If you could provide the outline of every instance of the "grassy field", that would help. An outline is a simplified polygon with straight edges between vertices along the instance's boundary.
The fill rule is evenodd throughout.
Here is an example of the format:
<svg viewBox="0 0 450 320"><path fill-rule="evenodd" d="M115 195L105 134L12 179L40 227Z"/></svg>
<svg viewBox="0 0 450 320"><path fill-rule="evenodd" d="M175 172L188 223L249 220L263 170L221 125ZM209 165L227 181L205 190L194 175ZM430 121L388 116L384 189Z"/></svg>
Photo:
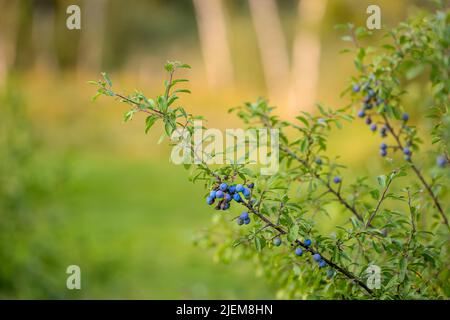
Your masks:
<svg viewBox="0 0 450 320"><path fill-rule="evenodd" d="M79 155L71 158L70 167L72 177L67 188L58 196L68 209L64 242L73 250L67 253L67 264L78 264L82 270L82 292L73 292L73 296L88 298L147 298L151 299L166 298L182 299L222 298L261 299L273 297L263 280L256 278L249 263L244 261L230 265L216 264L212 262L212 252L205 252L192 244L193 235L210 222L210 209L204 204L202 188L187 181L185 170L162 163L148 163L144 161L96 156Z"/></svg>

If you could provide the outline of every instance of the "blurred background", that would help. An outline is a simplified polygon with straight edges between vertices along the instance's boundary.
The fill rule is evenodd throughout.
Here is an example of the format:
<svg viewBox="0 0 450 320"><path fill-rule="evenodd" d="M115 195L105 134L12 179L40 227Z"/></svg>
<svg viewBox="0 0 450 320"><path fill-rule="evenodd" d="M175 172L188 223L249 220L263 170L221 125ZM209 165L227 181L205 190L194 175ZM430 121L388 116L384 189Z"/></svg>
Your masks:
<svg viewBox="0 0 450 320"><path fill-rule="evenodd" d="M205 251L193 245L196 234L209 225L212 210L205 205L203 186L190 183L184 168L169 164L169 147L158 143L157 130L144 136L143 118L125 124L122 119L124 106L112 100L100 99L94 104L90 101L95 89L86 82L98 79L101 70L109 73L117 90L127 92L138 89L151 96L161 93L164 76L163 65L166 60L180 60L193 66L185 75L191 79L189 86L193 94L184 98L183 103L192 113L206 115L209 127L233 128L241 125L226 109L265 95L279 108L277 113L292 119L300 110L313 111L315 101L337 109L349 102L339 96L354 71L351 55L338 54L349 44L341 41L342 34L334 25L348 22L365 27L368 5L377 3L381 8L383 29L375 32L373 42L417 8L430 5L428 1L334 0L144 0L121 1L117 0L22 0L16 1L0 0L0 298L99 298L192 299L211 298L270 299L275 297L275 289L261 279L246 261L218 263L213 251ZM341 154L343 161L353 168L349 175L362 172L379 174L384 171L375 156L378 142L360 123L332 134L330 154ZM82 290L66 290L66 267L72 264L81 266ZM69 30L66 26L67 6L77 4L81 10L81 30ZM412 121L420 122L420 109L411 103ZM420 95L420 88L413 88L409 100Z"/></svg>

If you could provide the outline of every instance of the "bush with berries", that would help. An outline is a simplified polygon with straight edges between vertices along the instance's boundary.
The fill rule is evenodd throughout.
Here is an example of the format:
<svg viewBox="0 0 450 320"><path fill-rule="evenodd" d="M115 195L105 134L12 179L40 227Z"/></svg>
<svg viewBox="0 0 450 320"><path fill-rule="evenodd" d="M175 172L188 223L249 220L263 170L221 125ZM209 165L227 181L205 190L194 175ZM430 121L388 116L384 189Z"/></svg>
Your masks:
<svg viewBox="0 0 450 320"><path fill-rule="evenodd" d="M390 299L450 298L449 248L450 232L448 218L449 154L450 116L448 112L449 103L450 37L449 26L450 12L444 8L432 13L422 12L388 31L379 47L364 47L364 39L371 35L365 28L348 25L342 26L347 34L342 38L353 46L345 51L354 53L357 76L353 77L344 92L352 103L342 108L325 108L319 104L317 114L302 112L292 121L280 119L264 98L231 110L250 128L279 129L280 169L273 175L262 175L249 164L210 165L203 161L186 167L192 175L192 181L203 181L206 189L204 201L216 212L211 227L198 240L199 245L216 248L216 259L227 262L237 259L248 259L254 264L256 273L267 278L277 287L277 298ZM98 87L96 96L107 95L132 107L125 114L125 120L130 120L136 112L145 115L145 133L157 122L161 122L169 139L177 131L193 133L196 117L176 104L180 95L190 91L177 88L188 80L175 78L177 70L191 67L176 61L164 65L168 75L163 93L152 100L140 92L127 95L116 92L108 75L92 83ZM365 122L380 144L379 150L373 150L374 156L378 154L385 170L374 177L346 178L345 166L326 152L329 134L358 118ZM339 216L338 223L330 227L326 217L337 210ZM420 85L421 97L412 101L407 92ZM417 128L413 123L426 123ZM421 119L412 119L414 114Z"/></svg>

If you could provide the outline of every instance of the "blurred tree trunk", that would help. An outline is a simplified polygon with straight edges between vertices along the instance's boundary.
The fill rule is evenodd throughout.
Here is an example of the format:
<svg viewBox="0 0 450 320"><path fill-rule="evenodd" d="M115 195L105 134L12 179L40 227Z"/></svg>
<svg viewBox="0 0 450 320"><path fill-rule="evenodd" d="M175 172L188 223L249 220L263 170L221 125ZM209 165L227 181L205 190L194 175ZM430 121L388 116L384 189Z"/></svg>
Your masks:
<svg viewBox="0 0 450 320"><path fill-rule="evenodd" d="M290 96L289 107L290 113L295 113L300 109L306 111L311 111L315 102L320 71L320 57L321 53L320 32L320 26L323 19L327 3L327 0L300 0L298 5L299 29L294 41L293 54L292 81Z"/></svg>
<svg viewBox="0 0 450 320"><path fill-rule="evenodd" d="M208 83L211 87L217 87L230 84L233 80L233 66L227 36L227 32L222 0L193 0L196 16L201 47L207 75Z"/></svg>
<svg viewBox="0 0 450 320"><path fill-rule="evenodd" d="M19 9L18 2L5 0L0 0L0 12L2 12L2 18L0 22L0 86L2 86L6 80L15 59L16 49L17 25L17 23L13 23L18 20Z"/></svg>
<svg viewBox="0 0 450 320"><path fill-rule="evenodd" d="M54 32L55 20L55 10L52 2L48 1L42 1L40 2L36 2L33 7L32 32L32 45L34 49L35 59L35 67L53 71L58 67L56 54L55 41L54 43L55 36Z"/></svg>
<svg viewBox="0 0 450 320"><path fill-rule="evenodd" d="M277 103L287 103L286 99L288 92L289 74L289 58L276 2L275 0L249 0L251 14L256 33L260 53L262 62L266 85L269 93L269 97Z"/></svg>
<svg viewBox="0 0 450 320"><path fill-rule="evenodd" d="M105 23L105 0L85 0L81 9L81 34L79 52L77 67L79 72L85 72L87 71L97 73L101 71L103 54Z"/></svg>

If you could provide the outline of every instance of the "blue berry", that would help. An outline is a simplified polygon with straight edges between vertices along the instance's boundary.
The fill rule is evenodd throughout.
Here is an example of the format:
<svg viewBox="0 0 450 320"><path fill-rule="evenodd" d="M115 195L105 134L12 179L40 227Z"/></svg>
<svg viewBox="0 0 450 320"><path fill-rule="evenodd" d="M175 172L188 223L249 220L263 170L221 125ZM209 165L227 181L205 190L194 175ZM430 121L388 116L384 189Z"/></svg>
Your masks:
<svg viewBox="0 0 450 320"><path fill-rule="evenodd" d="M245 220L249 218L249 216L247 212L242 212L239 218L243 220Z"/></svg>
<svg viewBox="0 0 450 320"><path fill-rule="evenodd" d="M221 183L223 184L220 184L219 189L222 191L226 191L228 187L229 186L225 183Z"/></svg>
<svg viewBox="0 0 450 320"><path fill-rule="evenodd" d="M357 84L353 85L353 89L352 87L353 92L357 93L358 92L360 91L360 86Z"/></svg>
<svg viewBox="0 0 450 320"><path fill-rule="evenodd" d="M364 109L369 110L371 110L373 107L374 106L370 103L368 102L364 104Z"/></svg>
<svg viewBox="0 0 450 320"><path fill-rule="evenodd" d="M386 150L388 146L387 145L387 144L383 142L383 143L380 144L380 149L382 150Z"/></svg>
<svg viewBox="0 0 450 320"><path fill-rule="evenodd" d="M273 245L278 246L280 246L282 242L280 238L278 237L277 237L273 239Z"/></svg>
<svg viewBox="0 0 450 320"><path fill-rule="evenodd" d="M411 155L411 151L409 147L404 147L403 149L403 153L406 155Z"/></svg>
<svg viewBox="0 0 450 320"><path fill-rule="evenodd" d="M322 268L326 266L328 264L323 260L321 259L319 262L319 267Z"/></svg>
<svg viewBox="0 0 450 320"><path fill-rule="evenodd" d="M309 247L312 243L313 242L309 239L307 239L304 241L304 245Z"/></svg>
<svg viewBox="0 0 450 320"><path fill-rule="evenodd" d="M383 126L380 130L380 135L381 137L385 137L387 136L387 132L385 131L388 130L384 127Z"/></svg>
<svg viewBox="0 0 450 320"><path fill-rule="evenodd" d="M220 190L219 189L216 193L216 198L220 199L224 197L224 192Z"/></svg>
<svg viewBox="0 0 450 320"><path fill-rule="evenodd" d="M313 259L318 262L322 259L321 258L320 254L317 253L313 255Z"/></svg>
<svg viewBox="0 0 450 320"><path fill-rule="evenodd" d="M230 194L226 193L225 192L224 198L226 201L227 202L231 201L231 199L232 199Z"/></svg>
<svg viewBox="0 0 450 320"><path fill-rule="evenodd" d="M323 164L322 163L322 162L321 158L317 157L315 160L315 163L319 165Z"/></svg>
<svg viewBox="0 0 450 320"><path fill-rule="evenodd" d="M372 98L375 96L375 91L373 89L369 89L368 91L368 95L371 99Z"/></svg>
<svg viewBox="0 0 450 320"><path fill-rule="evenodd" d="M208 205L212 205L214 202L214 198L213 198L209 196L206 198L206 201Z"/></svg>
<svg viewBox="0 0 450 320"><path fill-rule="evenodd" d="M365 120L365 122L368 126L369 125L373 122L372 121L371 117L367 117Z"/></svg>
<svg viewBox="0 0 450 320"><path fill-rule="evenodd" d="M409 120L409 114L407 113L403 113L402 116L402 120L406 122L407 121Z"/></svg>
<svg viewBox="0 0 450 320"><path fill-rule="evenodd" d="M212 199L216 198L216 190L215 192L214 190L210 192L210 196Z"/></svg>
<svg viewBox="0 0 450 320"><path fill-rule="evenodd" d="M244 197L248 199L249 198L251 193L249 189L248 188L244 188L243 192L242 192L244 196Z"/></svg>
<svg viewBox="0 0 450 320"><path fill-rule="evenodd" d="M236 184L236 192L241 192L245 189L244 188L242 184L238 184L237 186Z"/></svg>
<svg viewBox="0 0 450 320"><path fill-rule="evenodd" d="M387 150L385 149L380 149L380 154L383 158L384 157L387 155Z"/></svg>
<svg viewBox="0 0 450 320"><path fill-rule="evenodd" d="M224 202L226 203L222 204L222 210L226 210L230 208L230 203L228 202Z"/></svg>
<svg viewBox="0 0 450 320"><path fill-rule="evenodd" d="M375 123L370 126L370 130L374 132L377 130L377 126Z"/></svg>
<svg viewBox="0 0 450 320"><path fill-rule="evenodd" d="M360 110L357 115L358 115L359 118L361 118L365 117L365 111L364 110Z"/></svg>
<svg viewBox="0 0 450 320"><path fill-rule="evenodd" d="M235 193L236 191L236 186L232 185L228 187L228 189L231 194Z"/></svg>
<svg viewBox="0 0 450 320"><path fill-rule="evenodd" d="M242 219L238 218L237 217L236 221L238 225L243 225L244 221Z"/></svg>
<svg viewBox="0 0 450 320"><path fill-rule="evenodd" d="M254 187L254 183L249 183L248 185L247 183L247 187L251 189L255 188Z"/></svg>
<svg viewBox="0 0 450 320"><path fill-rule="evenodd" d="M250 218L248 218L244 220L244 224L246 224L246 225L250 223L251 222Z"/></svg>
<svg viewBox="0 0 450 320"><path fill-rule="evenodd" d="M238 193L234 193L233 195L233 199L237 202L240 202L241 200L241 198L239 194Z"/></svg>
<svg viewBox="0 0 450 320"><path fill-rule="evenodd" d="M438 157L436 161L437 165L442 168L446 166L447 160L445 156L442 155Z"/></svg>
<svg viewBox="0 0 450 320"><path fill-rule="evenodd" d="M295 255L300 256L303 254L303 250L300 248L296 248L295 251Z"/></svg>
<svg viewBox="0 0 450 320"><path fill-rule="evenodd" d="M339 176L335 176L333 180L333 182L337 184L341 182L342 181L340 177Z"/></svg>

